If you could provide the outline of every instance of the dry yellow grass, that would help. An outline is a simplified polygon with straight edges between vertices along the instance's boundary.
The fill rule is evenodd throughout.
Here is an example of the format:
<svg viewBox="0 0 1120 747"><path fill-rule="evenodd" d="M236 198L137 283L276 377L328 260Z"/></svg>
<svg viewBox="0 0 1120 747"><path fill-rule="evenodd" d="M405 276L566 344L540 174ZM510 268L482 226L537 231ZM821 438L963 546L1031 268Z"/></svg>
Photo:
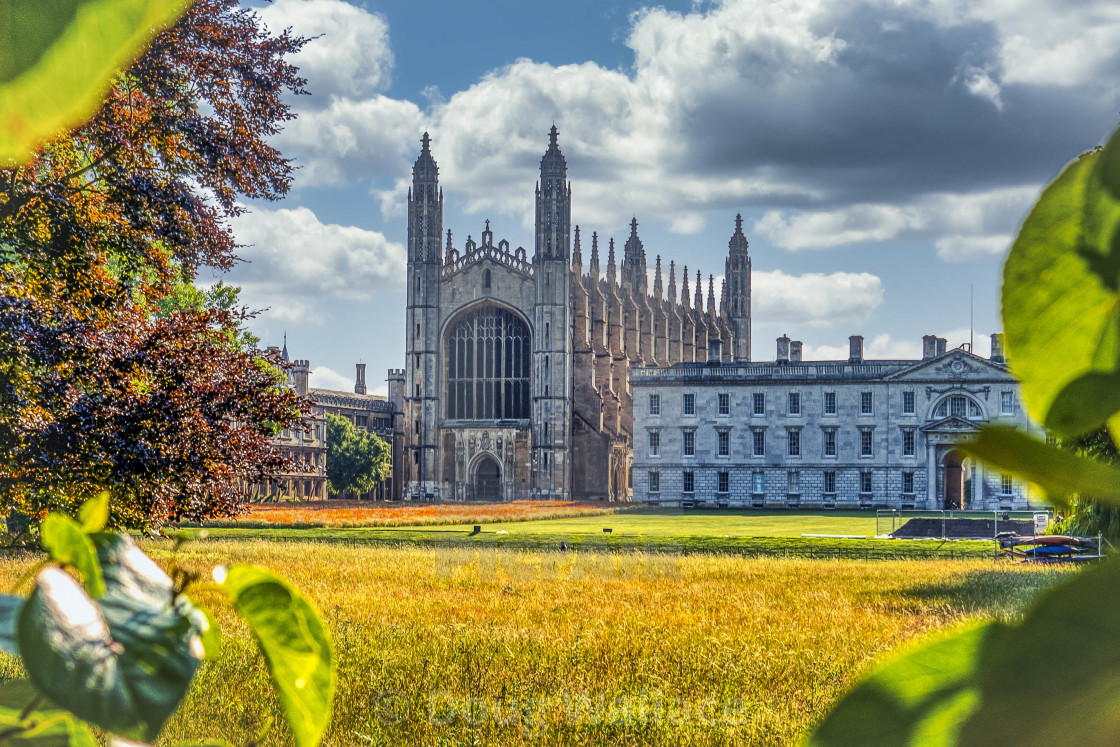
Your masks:
<svg viewBox="0 0 1120 747"><path fill-rule="evenodd" d="M267 566L289 577L317 602L333 634L340 667L339 690L327 745L689 745L788 744L796 741L874 659L916 637L976 617L1015 616L1038 591L1056 580L1057 572L972 561L857 562L558 553L482 554L470 551L364 548L312 543L201 542L181 550L174 562L207 576L215 563L246 562ZM276 722L263 744L291 743L247 631L228 610L211 584L202 584L192 596L214 609L225 635L221 658L204 666L185 706L164 732L161 745L215 735L243 745L272 717ZM22 562L2 561L0 579L13 578ZM166 566L171 554L151 544L147 547Z"/></svg>

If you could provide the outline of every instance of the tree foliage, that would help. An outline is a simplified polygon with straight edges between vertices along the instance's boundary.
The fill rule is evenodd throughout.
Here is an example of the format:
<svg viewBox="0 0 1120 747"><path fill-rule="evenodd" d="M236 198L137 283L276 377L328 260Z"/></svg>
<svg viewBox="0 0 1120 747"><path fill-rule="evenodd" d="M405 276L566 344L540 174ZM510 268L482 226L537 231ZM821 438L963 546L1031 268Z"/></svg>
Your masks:
<svg viewBox="0 0 1120 747"><path fill-rule="evenodd" d="M304 81L286 59L304 44L290 33L270 36L252 11L238 8L236 0L198 0L175 26L157 35L146 52L116 78L102 106L87 123L44 147L26 164L0 169L0 485L9 506L34 516L51 507L72 511L81 500L109 488L114 499L110 522L116 526L149 526L183 518L196 519L233 512L249 485L285 465L271 438L277 427L296 423L307 404L277 383L276 361L253 349L243 327L250 313L235 306L226 287L201 300L184 297L183 286L202 265L227 270L238 258L228 219L243 212L242 198L276 199L287 193L292 165L267 142L292 115L282 95L303 92Z"/></svg>
<svg viewBox="0 0 1120 747"><path fill-rule="evenodd" d="M327 412L327 466L328 490L335 495L353 492L360 494L367 493L388 477L391 468L389 444L372 432L358 429L348 419Z"/></svg>
<svg viewBox="0 0 1120 747"><path fill-rule="evenodd" d="M1113 541L1120 540L1120 506L1088 497L1076 496L1071 500L1064 519L1058 526L1059 532L1081 536L1091 536L1099 533ZM1100 428L1092 432L1078 437L1061 439L1061 445L1083 457L1113 464L1120 464L1120 453L1106 428Z"/></svg>

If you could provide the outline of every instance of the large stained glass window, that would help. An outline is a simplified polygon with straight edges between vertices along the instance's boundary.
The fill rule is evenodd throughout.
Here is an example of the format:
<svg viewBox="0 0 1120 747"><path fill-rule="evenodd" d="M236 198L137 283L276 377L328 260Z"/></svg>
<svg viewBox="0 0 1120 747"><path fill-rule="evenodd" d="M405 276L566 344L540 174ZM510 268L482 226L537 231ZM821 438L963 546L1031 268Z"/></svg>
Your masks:
<svg viewBox="0 0 1120 747"><path fill-rule="evenodd" d="M454 323L447 336L447 382L446 417L450 419L479 420L529 419L530 360L531 340L527 324L518 316L507 309L487 306L468 311Z"/></svg>

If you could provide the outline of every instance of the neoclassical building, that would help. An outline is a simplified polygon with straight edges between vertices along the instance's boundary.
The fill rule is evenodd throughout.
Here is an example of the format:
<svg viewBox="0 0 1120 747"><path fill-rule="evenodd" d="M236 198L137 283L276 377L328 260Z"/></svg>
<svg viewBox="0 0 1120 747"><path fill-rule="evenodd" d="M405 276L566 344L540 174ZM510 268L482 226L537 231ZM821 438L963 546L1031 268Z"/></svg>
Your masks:
<svg viewBox="0 0 1120 747"><path fill-rule="evenodd" d="M458 247L443 224L443 196L429 136L425 133L408 197L406 359L403 374L403 453L395 481L409 499L481 499L558 498L628 499L634 430L631 370L706 360L709 342L717 339L728 363L750 361L750 259L740 217L736 219L718 299L711 274L705 298L702 275L697 271L692 294L688 267L681 268L679 293L676 262L669 262L666 284L660 257L656 257L651 288L646 253L633 220L618 263L613 239L608 242L604 268L597 233L592 232L586 265L578 226L572 224L572 187L553 126L535 190L536 219L532 252L495 238L488 220L477 242L470 236Z"/></svg>
<svg viewBox="0 0 1120 747"><path fill-rule="evenodd" d="M633 374L635 405L634 499L658 504L772 508L1027 509L1028 487L1012 475L984 468L960 452L956 445L988 423L1033 428L1019 398L1019 384L1011 375L1003 357L1001 335L992 335L992 355L985 359L964 349L947 350L944 338L925 336L921 360L866 360L863 355L863 337L851 336L848 360L802 361L801 342L779 337L774 362L725 363L717 352L710 362L640 369Z"/></svg>

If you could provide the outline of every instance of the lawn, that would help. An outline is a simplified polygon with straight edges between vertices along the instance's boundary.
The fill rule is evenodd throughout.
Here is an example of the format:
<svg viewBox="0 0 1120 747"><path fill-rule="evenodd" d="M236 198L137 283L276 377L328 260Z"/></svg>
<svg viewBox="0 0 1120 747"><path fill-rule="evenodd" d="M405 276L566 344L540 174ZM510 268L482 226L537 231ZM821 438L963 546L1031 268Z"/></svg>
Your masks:
<svg viewBox="0 0 1120 747"><path fill-rule="evenodd" d="M979 618L1011 618L1063 572L982 561L862 562L625 553L444 550L348 546L340 543L223 541L189 543L173 557L167 543L145 545L164 566L172 561L206 579L216 563L247 562L271 567L293 579L318 605L334 635L341 683L326 745L698 745L793 744L874 660L921 636ZM209 582L189 592L213 609L225 636L220 658L203 666L189 700L158 742L163 746L218 735L235 744L248 744L272 718L277 722L261 744L290 745L247 629L228 611ZM7 589L32 560L0 560L0 581Z"/></svg>
<svg viewBox="0 0 1120 747"><path fill-rule="evenodd" d="M614 533L636 535L657 535L731 537L799 537L802 533L874 536L876 529L875 512L843 511L814 512L749 510L637 509L606 516L585 516L560 519L534 520L511 523L482 523L483 532L507 531L511 534L579 534L602 533L604 528L611 528ZM455 527L432 527L454 531Z"/></svg>
<svg viewBox="0 0 1120 747"><path fill-rule="evenodd" d="M215 523L205 529L211 539L312 541L374 545L520 550L551 550L563 543L573 550L673 553L725 553L749 556L761 555L876 559L906 557L987 557L993 552L992 542L934 542L923 540L802 539L801 533L873 536L876 520L872 512L826 512L634 509L614 514L479 524L481 531L473 532L473 525L408 526L382 527L294 526L279 524L249 527ZM200 536L197 527L183 530L190 537Z"/></svg>

